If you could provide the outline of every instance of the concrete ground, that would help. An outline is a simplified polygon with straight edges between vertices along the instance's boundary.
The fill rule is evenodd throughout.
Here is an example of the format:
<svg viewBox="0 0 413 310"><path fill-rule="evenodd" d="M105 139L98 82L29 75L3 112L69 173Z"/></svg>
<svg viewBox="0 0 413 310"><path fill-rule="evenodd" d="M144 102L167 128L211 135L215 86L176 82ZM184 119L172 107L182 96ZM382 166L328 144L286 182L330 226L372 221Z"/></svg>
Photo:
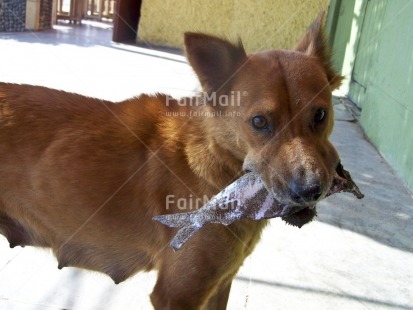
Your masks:
<svg viewBox="0 0 413 310"><path fill-rule="evenodd" d="M345 168L350 171L366 197L359 201L349 194L334 195L319 204L317 220L301 229L286 226L280 219L271 220L271 224L264 232L261 241L254 252L246 261L233 283L228 309L413 309L413 198L389 166L365 138L359 126L340 101L336 99L336 124L332 139L340 153ZM175 53L111 43L111 25L86 21L82 26L59 23L54 30L35 33L0 33L0 81L42 85L111 100L119 100L144 92L164 92L177 96L190 95L199 87L195 76L179 52ZM156 272L142 273L117 286L105 275L71 268L58 271L56 260L48 251L29 247L9 249L6 239L0 236L0 309L152 309L148 296L155 282Z"/></svg>

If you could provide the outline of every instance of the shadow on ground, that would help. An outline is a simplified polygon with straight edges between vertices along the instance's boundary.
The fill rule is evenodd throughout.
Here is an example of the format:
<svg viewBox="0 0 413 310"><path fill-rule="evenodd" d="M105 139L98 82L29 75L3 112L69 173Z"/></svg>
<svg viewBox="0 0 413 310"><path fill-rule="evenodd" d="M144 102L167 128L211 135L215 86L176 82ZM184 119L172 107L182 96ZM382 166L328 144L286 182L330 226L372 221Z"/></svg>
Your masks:
<svg viewBox="0 0 413 310"><path fill-rule="evenodd" d="M329 197L320 204L317 220L322 222L365 235L385 245L406 251L413 252L413 225L411 225L413 217L413 200L411 194L404 186L391 168L383 158L377 155L377 151L365 138L361 128L355 121L344 120L336 120L332 140L340 154L344 166L350 173L365 195L365 199L359 200L350 194L340 194Z"/></svg>

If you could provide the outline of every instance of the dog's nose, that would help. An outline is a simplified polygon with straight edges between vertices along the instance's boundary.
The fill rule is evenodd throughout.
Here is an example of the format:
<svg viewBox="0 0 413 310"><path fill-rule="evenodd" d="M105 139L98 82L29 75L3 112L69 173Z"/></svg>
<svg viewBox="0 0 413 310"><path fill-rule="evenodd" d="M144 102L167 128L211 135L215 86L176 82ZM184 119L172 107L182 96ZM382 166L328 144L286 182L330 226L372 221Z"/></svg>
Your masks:
<svg viewBox="0 0 413 310"><path fill-rule="evenodd" d="M306 185L298 183L297 181L293 180L290 184L289 188L290 194L291 199L296 202L298 203L313 202L317 200L321 197L322 191L320 182L313 182L310 184L306 184Z"/></svg>

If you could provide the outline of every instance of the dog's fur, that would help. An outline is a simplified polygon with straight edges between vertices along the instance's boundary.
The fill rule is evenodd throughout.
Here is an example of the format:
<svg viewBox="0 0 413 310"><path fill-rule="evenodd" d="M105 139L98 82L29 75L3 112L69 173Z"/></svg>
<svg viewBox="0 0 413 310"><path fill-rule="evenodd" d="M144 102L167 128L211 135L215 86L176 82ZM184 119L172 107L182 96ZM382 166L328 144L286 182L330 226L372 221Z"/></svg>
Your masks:
<svg viewBox="0 0 413 310"><path fill-rule="evenodd" d="M105 272L118 284L139 271L158 269L158 279L150 300L156 309L225 309L232 280L246 256L250 254L258 240L266 221L240 221L228 226L209 224L176 254L167 246L176 231L151 220L154 215L181 211L176 204L166 206L166 195L173 195L177 198L211 197L247 170L257 172L279 201L292 205L290 185L292 181L306 185L318 182L322 199L331 183L339 157L328 139L333 123L331 90L338 86L341 79L332 68L322 31L322 15L310 27L294 51L269 51L246 55L241 44L235 45L220 38L194 33L186 33L185 46L189 61L207 93L222 96L242 92L239 103L222 106L211 104L190 106L162 95L150 96L144 95L117 104L42 87L0 83L0 232L5 235L11 246L29 245L53 248L60 267L72 266ZM268 127L259 130L253 127L252 118L258 115L265 116ZM321 107L327 112L325 119L316 122L313 117ZM221 116L205 115L213 111Z"/></svg>

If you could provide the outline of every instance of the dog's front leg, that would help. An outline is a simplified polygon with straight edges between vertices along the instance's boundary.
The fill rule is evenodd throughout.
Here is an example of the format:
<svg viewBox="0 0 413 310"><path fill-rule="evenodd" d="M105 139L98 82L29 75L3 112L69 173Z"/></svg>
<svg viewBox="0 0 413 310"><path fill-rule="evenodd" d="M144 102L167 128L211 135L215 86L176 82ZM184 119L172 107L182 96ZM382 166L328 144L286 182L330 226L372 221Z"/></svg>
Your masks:
<svg viewBox="0 0 413 310"><path fill-rule="evenodd" d="M213 296L209 299L207 304L204 306L203 310L223 310L227 309L227 305L231 288L233 277L232 275L231 277L222 281L222 282Z"/></svg>
<svg viewBox="0 0 413 310"><path fill-rule="evenodd" d="M158 269L158 280L150 297L155 309L225 309L231 285L231 280L241 264L244 257L244 243L240 242L225 226L212 224L205 227L202 234L195 235L185 247L176 252L168 247L158 256L163 258L157 263Z"/></svg>

